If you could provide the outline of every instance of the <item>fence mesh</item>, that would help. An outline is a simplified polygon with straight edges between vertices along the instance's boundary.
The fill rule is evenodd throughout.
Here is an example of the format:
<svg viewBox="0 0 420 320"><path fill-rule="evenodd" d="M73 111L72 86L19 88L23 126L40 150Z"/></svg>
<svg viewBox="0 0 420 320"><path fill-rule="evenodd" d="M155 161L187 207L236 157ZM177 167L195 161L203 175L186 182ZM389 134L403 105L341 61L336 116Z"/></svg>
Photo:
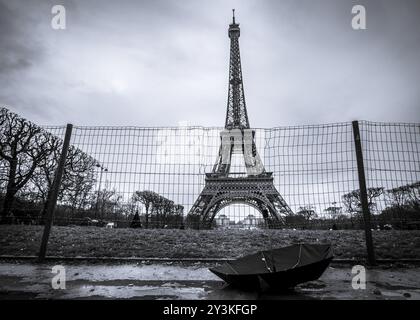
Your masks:
<svg viewBox="0 0 420 320"><path fill-rule="evenodd" d="M145 206L134 200L137 191L152 191L183 206L182 215L186 215L204 186L205 172L211 172L219 150L221 128L185 127L157 128L116 127L74 127L71 144L97 160L95 168L95 181L90 191L91 202L86 202L91 218L104 219L117 222L133 216L137 211L142 216L145 212ZM341 196L357 188L358 183L351 124L343 123L319 126L293 127L268 129L256 129L256 144L267 171L273 172L275 186L294 212L300 217L310 220L337 218L337 214L344 213ZM261 219L259 212L248 206L237 204L223 209L219 216L226 217L230 220L229 227L244 227L251 217ZM245 173L241 154L232 159L231 172ZM49 127L45 129L56 135L63 134L63 127ZM302 221L290 217L288 221L297 224Z"/></svg>
<svg viewBox="0 0 420 320"><path fill-rule="evenodd" d="M363 121L360 126L361 131L366 177L370 202L370 210L376 224L389 223L405 229L416 229L420 227L419 221L420 203L420 126L416 124L375 123Z"/></svg>
<svg viewBox="0 0 420 320"><path fill-rule="evenodd" d="M164 128L119 127L74 127L70 146L91 161L80 159L70 152L69 157L76 158L68 169L78 178L64 180L58 204L56 223L74 223L78 220L102 220L126 226L137 212L143 220L146 212L145 203L141 196L142 192L149 191L171 201L176 208L172 213L179 217L173 221L179 228L194 202L204 187L206 173L211 172L219 151L221 128L189 127L180 126ZM256 145L266 170L273 173L275 186L295 214L285 219L292 226L320 227L320 222L327 221L326 226L333 227L331 222L346 221L353 226L361 209L358 197L358 180L352 128L351 122L325 125L256 129ZM418 211L420 171L420 126L416 124L395 124L367 122L362 121L360 127L371 211L375 219L383 213L392 214L392 219L401 219L402 208ZM36 168L27 183L17 193L15 206L35 200L40 207L45 202L54 171L54 161L49 163L51 168ZM236 227L249 227L249 219L254 219L251 225L262 226L260 213L250 206L237 204L224 208L215 219L229 219L223 226ZM244 173L243 158L240 154L232 159L231 172ZM8 178L8 163L1 160L2 192L4 196ZM65 130L64 126L42 128L53 136L63 138ZM31 218L37 220L40 216L32 213Z"/></svg>
<svg viewBox="0 0 420 320"><path fill-rule="evenodd" d="M211 172L216 161L221 141L219 127L83 127L75 126L72 133L71 142L53 224L86 226L153 229L185 229L189 211L205 185L205 173ZM280 229L363 229L363 222L352 123L255 129L255 142L266 171L273 172L274 185L294 213L285 217ZM382 123L359 121L369 203L374 229L420 229L420 124ZM61 149L66 126L37 126L3 109L1 115L0 190L1 220L3 224L42 224L47 201ZM213 227L217 229L257 229L266 227L260 211L243 204L233 204L222 209L217 215ZM232 158L231 172L245 174L243 158L240 154ZM417 246L418 236L410 248Z"/></svg>

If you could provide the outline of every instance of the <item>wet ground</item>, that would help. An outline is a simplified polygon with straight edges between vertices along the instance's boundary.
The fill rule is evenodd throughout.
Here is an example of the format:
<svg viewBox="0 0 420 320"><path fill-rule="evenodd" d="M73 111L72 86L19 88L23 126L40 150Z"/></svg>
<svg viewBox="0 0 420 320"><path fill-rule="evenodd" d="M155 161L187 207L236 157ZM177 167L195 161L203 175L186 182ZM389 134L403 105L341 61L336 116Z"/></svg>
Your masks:
<svg viewBox="0 0 420 320"><path fill-rule="evenodd" d="M294 290L286 292L244 292L226 286L224 282L208 271L208 267L214 267L216 264L195 263L138 263L124 264L60 263L65 268L65 289L53 289L52 284L53 277L57 275L52 272L52 267L58 263L39 264L16 262L0 262L0 299L195 299L248 299L252 300L259 299L413 299L420 300L420 267L410 266L389 266L366 269L366 289L355 290L352 286L352 265L333 265L328 268L319 280L299 285Z"/></svg>

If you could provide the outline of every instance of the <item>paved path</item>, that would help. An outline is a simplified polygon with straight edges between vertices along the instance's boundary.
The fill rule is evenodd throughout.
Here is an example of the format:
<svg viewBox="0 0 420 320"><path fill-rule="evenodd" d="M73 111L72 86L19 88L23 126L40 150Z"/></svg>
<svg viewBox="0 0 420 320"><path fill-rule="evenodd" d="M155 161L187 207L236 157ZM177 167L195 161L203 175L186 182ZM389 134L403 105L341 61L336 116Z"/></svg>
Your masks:
<svg viewBox="0 0 420 320"><path fill-rule="evenodd" d="M290 292L281 294L266 292L262 293L252 292L242 292L228 287L207 269L211 264L198 263L194 264L171 263L105 264L60 264L65 267L66 289L53 289L51 283L53 277L52 268L54 263L41 264L0 262L0 299L14 299L18 298L31 299L213 299L348 299L413 299L420 300L420 267L400 267L367 269L367 284L365 290L354 290L351 285L352 276L351 265L345 266L330 266L319 280L300 285Z"/></svg>

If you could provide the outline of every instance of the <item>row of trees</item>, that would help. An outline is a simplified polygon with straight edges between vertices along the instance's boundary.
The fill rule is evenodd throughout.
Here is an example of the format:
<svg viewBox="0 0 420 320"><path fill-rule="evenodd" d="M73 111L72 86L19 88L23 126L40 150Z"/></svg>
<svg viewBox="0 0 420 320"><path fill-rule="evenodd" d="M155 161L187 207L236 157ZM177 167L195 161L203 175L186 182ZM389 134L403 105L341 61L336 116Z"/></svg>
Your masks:
<svg viewBox="0 0 420 320"><path fill-rule="evenodd" d="M156 228L164 228L167 226L178 228L183 228L183 215L184 207L167 198L152 191L136 191L132 197L132 201L135 206L139 203L143 205L145 210L144 217L144 227L148 229L150 225Z"/></svg>
<svg viewBox="0 0 420 320"><path fill-rule="evenodd" d="M63 140L42 128L10 111L6 108L0 108L0 222L6 222L16 220L30 219L36 221L41 221L45 214L50 196L52 184L62 148ZM71 219L82 221L86 219L97 220L117 220L128 219L134 215L133 211L142 203L146 209L144 227L182 226L183 206L176 204L172 201L152 191L138 191L133 194L132 201L128 205L123 203L122 196L108 186L98 191L94 190L98 174L96 169L101 166L95 159L76 147L70 146L66 160L62 181L59 191L56 213L56 220L63 221Z"/></svg>
<svg viewBox="0 0 420 320"><path fill-rule="evenodd" d="M5 221L10 215L19 216L25 214L19 211L19 204L15 201L23 198L25 202L32 203L41 208L39 214L42 218L47 207L56 168L62 148L63 140L40 127L10 111L5 108L0 108L0 191L1 197L0 220ZM67 205L76 211L86 207L89 200L88 198L96 182L95 173L96 160L79 149L71 145L67 156L61 185L58 198L61 204Z"/></svg>
<svg viewBox="0 0 420 320"><path fill-rule="evenodd" d="M388 206L380 213L380 218L385 221L395 221L397 226L401 228L420 229L420 181L414 183L401 186L396 188L390 189L386 191L386 198Z"/></svg>
<svg viewBox="0 0 420 320"><path fill-rule="evenodd" d="M420 226L420 182L416 182L391 189L386 189L382 187L368 188L367 192L368 206L371 213L373 221L381 225L391 224L397 228L414 228L418 229ZM337 225L348 225L349 228L363 228L363 219L360 190L355 190L342 195L342 201L344 208L337 206L336 202L324 210L324 217L322 220L320 214L316 212L316 208L311 205L300 207L296 213L292 216L286 217L286 224L296 225L306 227L315 226L320 223L328 222L330 226ZM386 208L380 211L378 209L378 200L380 196L383 196L385 202Z"/></svg>
<svg viewBox="0 0 420 320"><path fill-rule="evenodd" d="M0 108L0 221L6 222L9 216L21 217L29 214L31 218L42 218L45 214L53 180L63 143L62 139L12 112L5 108ZM172 226L180 227L198 224L201 217L194 215L183 217L184 207L152 191L135 191L129 204L124 203L123 198L116 190L111 190L108 185L104 189L95 191L99 163L92 157L76 147L71 146L66 159L63 178L59 193L56 217L61 218L71 217L81 219L86 218L115 220L132 218L138 210L139 206L143 206L144 210L140 220L145 228ZM378 213L374 216L388 222L397 220L403 223L414 223L420 220L420 181L387 190L381 187L367 189L368 205L372 213ZM360 191L354 190L342 196L343 208L334 204L323 211L334 220L362 221ZM303 223L308 224L321 219L313 206L306 206L301 208L292 216L287 217L286 223ZM377 204L380 196L385 199L387 207L379 213Z"/></svg>

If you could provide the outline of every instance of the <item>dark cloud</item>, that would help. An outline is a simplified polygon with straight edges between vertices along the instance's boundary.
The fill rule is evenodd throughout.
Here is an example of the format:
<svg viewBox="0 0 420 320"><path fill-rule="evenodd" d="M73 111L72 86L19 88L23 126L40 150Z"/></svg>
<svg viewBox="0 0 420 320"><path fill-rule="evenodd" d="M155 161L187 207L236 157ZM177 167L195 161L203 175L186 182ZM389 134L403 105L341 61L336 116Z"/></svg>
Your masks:
<svg viewBox="0 0 420 320"><path fill-rule="evenodd" d="M32 40L25 30L26 22L22 22L22 18L16 10L8 6L7 2L0 2L0 58L0 75L5 76L16 70L26 69L32 65L32 61L39 56L38 52L39 48Z"/></svg>

